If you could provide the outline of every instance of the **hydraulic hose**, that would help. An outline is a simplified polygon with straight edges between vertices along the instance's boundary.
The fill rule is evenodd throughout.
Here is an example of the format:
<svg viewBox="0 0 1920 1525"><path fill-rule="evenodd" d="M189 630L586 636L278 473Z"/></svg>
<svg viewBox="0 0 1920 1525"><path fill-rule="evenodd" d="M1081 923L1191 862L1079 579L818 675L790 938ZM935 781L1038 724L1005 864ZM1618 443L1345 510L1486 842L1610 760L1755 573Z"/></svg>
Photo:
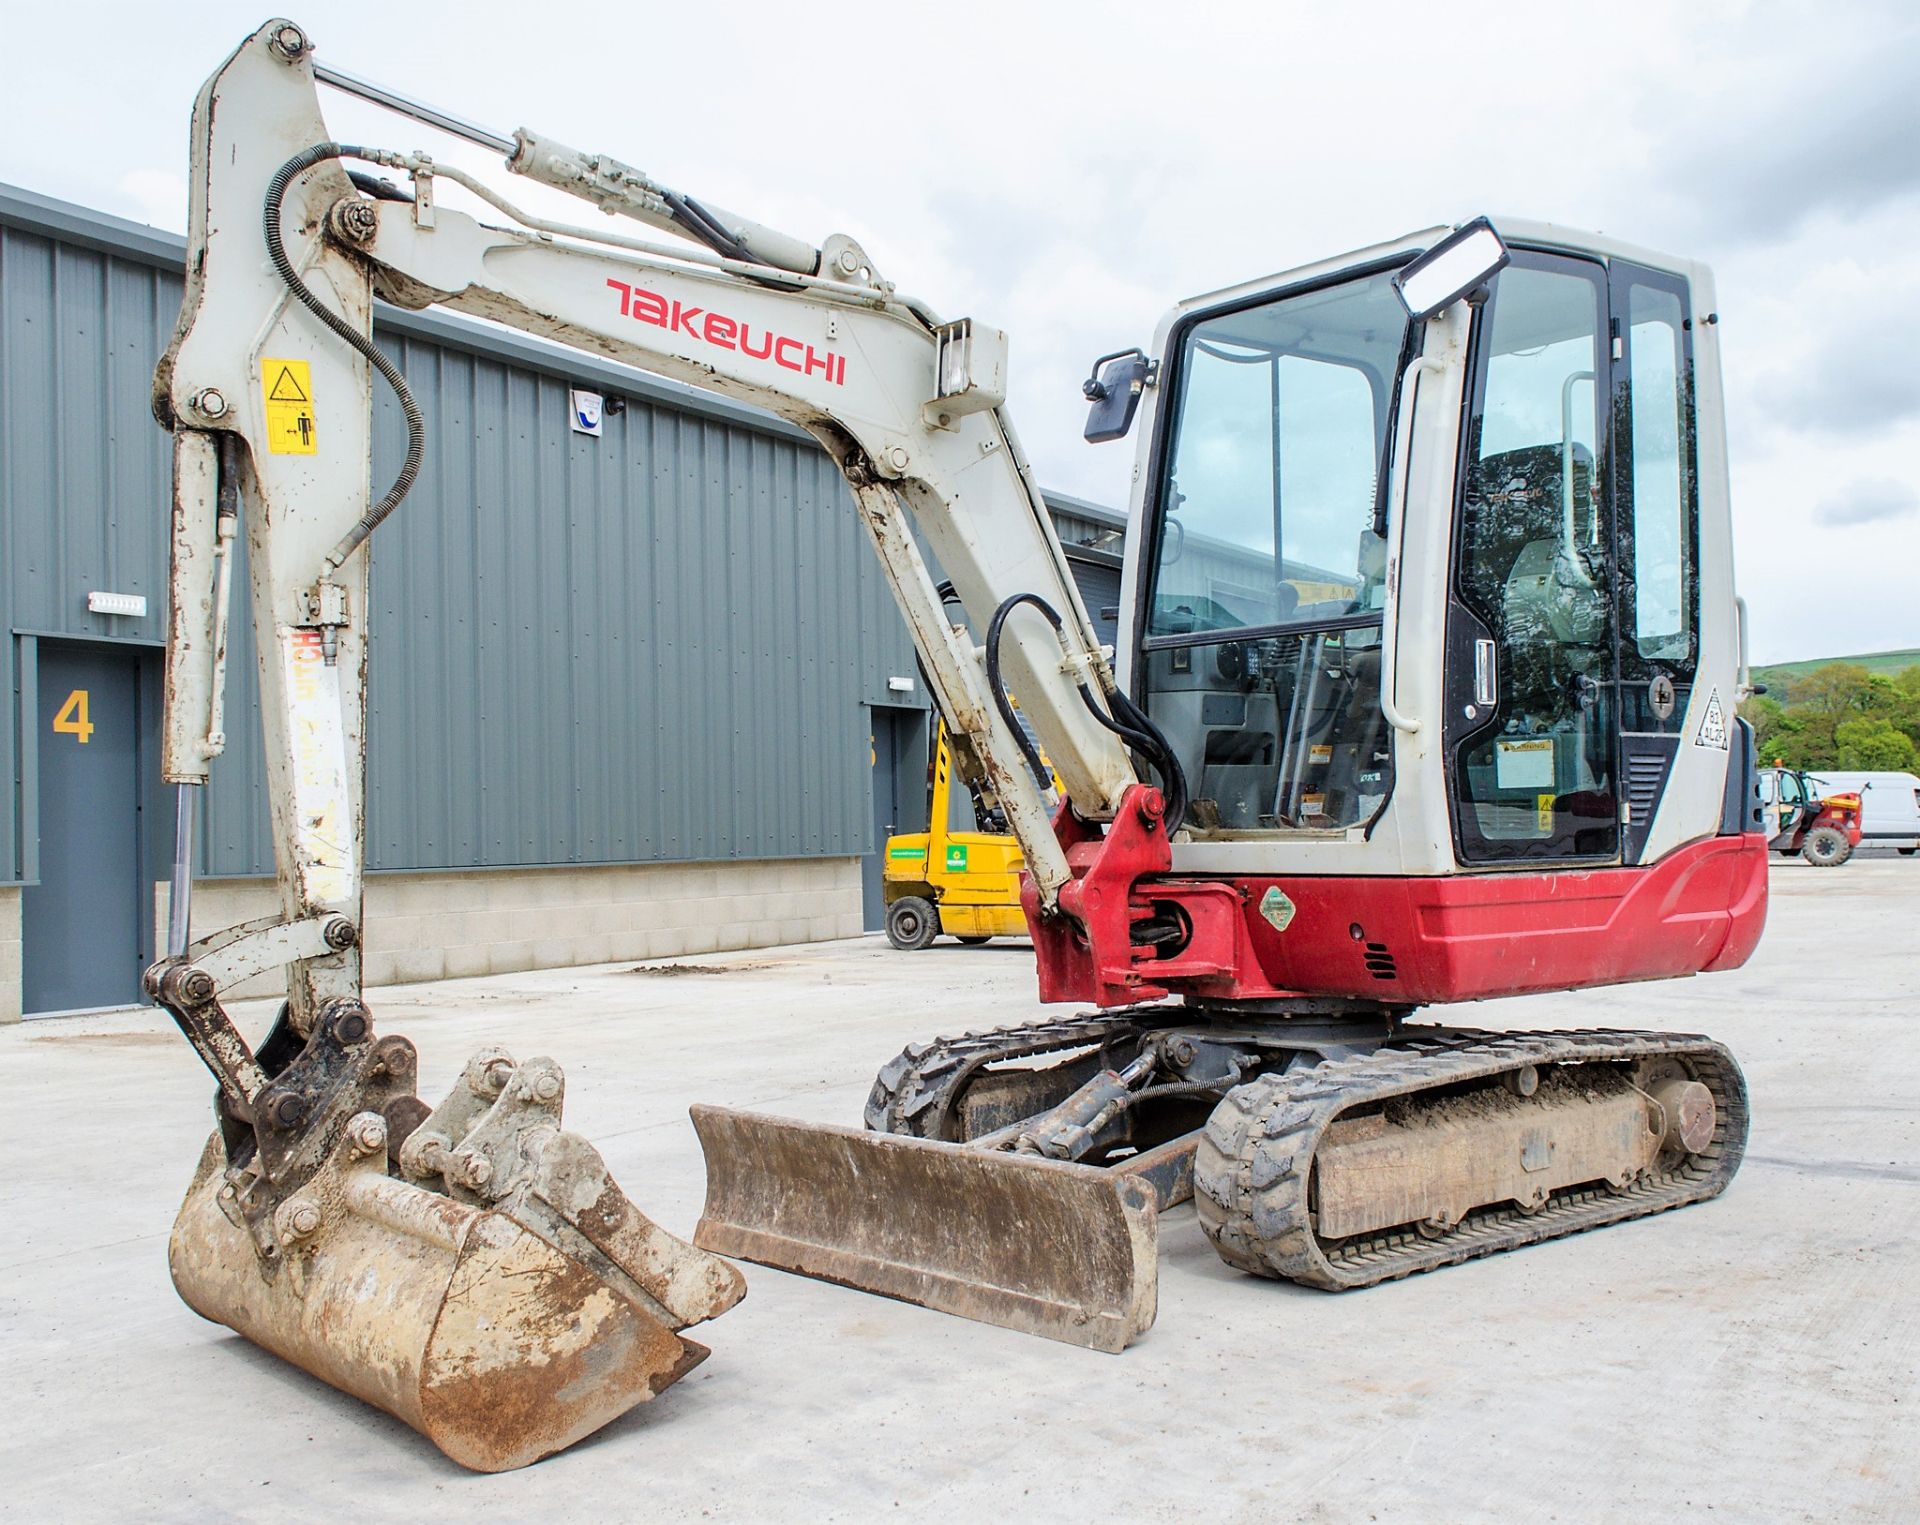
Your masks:
<svg viewBox="0 0 1920 1525"><path fill-rule="evenodd" d="M1160 775L1165 797L1165 828L1169 838L1184 823L1189 797L1183 769L1163 731L1118 688L1106 696L1112 713L1102 708L1083 679L1075 686L1089 712L1098 723L1145 755ZM988 627L985 643L985 666L989 689L997 709L1037 774L1046 776L1046 763L1017 721L1000 670L999 646L1007 617L1020 605L1031 605L1048 620L1057 635L1064 636L1064 624L1058 613L1039 595L1029 592L1012 595L996 609Z"/></svg>
<svg viewBox="0 0 1920 1525"><path fill-rule="evenodd" d="M376 163L382 162L363 147L325 141L308 148L282 165L270 179L263 207L263 230L269 256L276 270L295 297L341 339L362 355L393 389L405 413L408 440L405 458L399 473L383 497L365 513L324 559L328 571L337 570L370 536L407 495L417 479L424 454L424 420L401 372L359 331L322 302L300 277L286 253L281 230L282 206L287 189L298 175L329 159L354 158Z"/></svg>
<svg viewBox="0 0 1920 1525"><path fill-rule="evenodd" d="M985 639L985 670L990 692L998 712L1010 731L1036 777L1047 777L1050 771L1038 748L1017 720L1001 674L999 648L1007 618L1013 610L1023 604L1030 604L1047 618L1058 635L1064 629L1059 616L1042 598L1032 593L1021 593L1010 596L998 606L990 620Z"/></svg>
<svg viewBox="0 0 1920 1525"><path fill-rule="evenodd" d="M667 189L660 196L673 215L675 221L702 244L724 257L751 264L764 263L728 232L720 222L699 201Z"/></svg>
<svg viewBox="0 0 1920 1525"><path fill-rule="evenodd" d="M1100 709L1086 685L1082 684L1079 689L1083 701L1096 721L1146 754L1161 775L1165 800L1166 832L1170 838L1185 822L1189 803L1188 787L1183 768L1162 731L1126 694L1115 688L1107 697L1114 714L1110 717Z"/></svg>

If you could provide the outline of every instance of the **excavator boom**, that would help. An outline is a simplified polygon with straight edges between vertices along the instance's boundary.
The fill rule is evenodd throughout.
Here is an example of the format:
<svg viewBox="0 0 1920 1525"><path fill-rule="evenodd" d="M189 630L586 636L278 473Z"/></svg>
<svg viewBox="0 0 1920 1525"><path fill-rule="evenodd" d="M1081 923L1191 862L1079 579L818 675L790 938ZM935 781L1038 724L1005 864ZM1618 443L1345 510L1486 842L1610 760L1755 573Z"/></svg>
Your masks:
<svg viewBox="0 0 1920 1525"><path fill-rule="evenodd" d="M316 62L310 38L287 20L256 31L203 87L194 110L188 284L178 325L155 376L154 412L174 436L175 488L163 767L180 807L169 948L146 980L219 1081L214 1134L175 1227L170 1257L176 1286L195 1309L415 1426L466 1466L525 1465L666 1388L706 1353L679 1332L732 1306L745 1286L730 1264L657 1228L627 1200L589 1144L562 1128L560 1068L485 1049L437 1110L414 1095L415 1055L405 1039L377 1035L361 990L368 543L421 469L425 427L404 379L368 340L373 300L453 307L769 408L811 431L841 467L944 711L1025 841L1043 895L1072 880L1004 697L1013 683L1054 763L1090 816L1110 816L1140 784L1108 706L1123 707L1017 442L1003 415L1005 336L971 322L943 323L882 279L858 244L839 236L817 248L683 195L604 155L586 155L530 131L498 135ZM240 537L245 536L282 914L189 943L193 795L225 746L224 685ZM564 226L520 213L490 186L418 153L334 142L319 110L319 80L500 150L510 170L687 243ZM375 376L398 394L410 431L404 470L377 498L368 480ZM272 1034L255 1050L226 1016L221 992L280 966L289 996ZM915 540L916 527L990 643L984 654L946 614ZM452 185L516 225L491 227L441 201ZM367 178L366 170L400 171L407 190ZM1006 587L1043 594L1003 606Z"/></svg>

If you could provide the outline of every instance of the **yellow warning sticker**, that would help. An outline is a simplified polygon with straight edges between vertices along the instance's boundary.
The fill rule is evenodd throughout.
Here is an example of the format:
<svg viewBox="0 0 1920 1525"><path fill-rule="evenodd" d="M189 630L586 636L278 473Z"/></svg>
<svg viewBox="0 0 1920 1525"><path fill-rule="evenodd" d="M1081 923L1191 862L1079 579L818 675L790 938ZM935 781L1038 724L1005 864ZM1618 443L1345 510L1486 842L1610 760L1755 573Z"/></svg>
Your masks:
<svg viewBox="0 0 1920 1525"><path fill-rule="evenodd" d="M1556 797L1553 793L1537 793L1536 798L1536 826L1538 831L1544 834L1552 832L1554 825Z"/></svg>
<svg viewBox="0 0 1920 1525"><path fill-rule="evenodd" d="M310 363L304 360L267 358L262 360L262 383L267 427L268 447L272 453L316 454L316 423L312 399Z"/></svg>

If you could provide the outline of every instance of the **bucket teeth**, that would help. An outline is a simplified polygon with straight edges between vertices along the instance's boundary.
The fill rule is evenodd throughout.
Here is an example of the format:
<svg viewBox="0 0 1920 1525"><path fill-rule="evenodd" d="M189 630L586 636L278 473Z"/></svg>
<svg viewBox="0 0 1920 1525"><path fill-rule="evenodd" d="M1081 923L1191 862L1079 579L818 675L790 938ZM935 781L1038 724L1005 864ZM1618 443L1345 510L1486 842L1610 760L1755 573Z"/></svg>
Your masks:
<svg viewBox="0 0 1920 1525"><path fill-rule="evenodd" d="M351 1114L317 1172L254 1213L239 1211L235 1199L264 1186L244 1168L231 1168L221 1134L212 1137L174 1228L168 1253L176 1286L189 1306L330 1383L398 1416L464 1466L491 1472L521 1466L566 1447L674 1383L708 1353L677 1331L724 1312L745 1294L735 1267L659 1228L627 1199L593 1146L560 1126L565 1077L550 1058L516 1065L502 1049L482 1049L452 1091L403 1141L389 1137L393 1107Z"/></svg>

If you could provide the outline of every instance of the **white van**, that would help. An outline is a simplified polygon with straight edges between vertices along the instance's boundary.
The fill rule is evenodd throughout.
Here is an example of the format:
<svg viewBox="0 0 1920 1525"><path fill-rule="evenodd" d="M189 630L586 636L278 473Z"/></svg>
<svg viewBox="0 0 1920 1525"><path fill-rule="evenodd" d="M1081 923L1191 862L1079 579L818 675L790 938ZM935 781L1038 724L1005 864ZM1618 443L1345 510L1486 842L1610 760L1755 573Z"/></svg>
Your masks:
<svg viewBox="0 0 1920 1525"><path fill-rule="evenodd" d="M1824 795L1857 791L1862 801L1862 845L1890 846L1909 856L1920 848L1920 777L1905 772L1825 772L1808 774L1811 785Z"/></svg>

